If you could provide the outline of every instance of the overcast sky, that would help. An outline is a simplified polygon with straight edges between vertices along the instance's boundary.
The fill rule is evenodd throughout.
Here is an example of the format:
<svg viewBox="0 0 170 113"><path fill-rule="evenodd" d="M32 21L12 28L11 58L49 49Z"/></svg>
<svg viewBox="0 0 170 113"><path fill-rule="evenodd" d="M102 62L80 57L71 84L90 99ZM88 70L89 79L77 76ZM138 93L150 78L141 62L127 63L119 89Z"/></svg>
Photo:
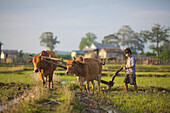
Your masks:
<svg viewBox="0 0 170 113"><path fill-rule="evenodd" d="M54 35L57 36L60 42L57 46L55 50L66 51L78 50L79 44L81 39L87 32L91 32L96 34L98 43L99 41L100 43L104 36L117 32L121 27L123 25L129 25L134 31L139 32L142 30L149 30L153 27L154 23L158 23L166 27L170 26L170 0L0 0L0 41L4 44L1 49L11 49L22 50L25 52L34 53L38 53L48 48L40 46L40 41L39 36L44 32L53 32Z"/></svg>

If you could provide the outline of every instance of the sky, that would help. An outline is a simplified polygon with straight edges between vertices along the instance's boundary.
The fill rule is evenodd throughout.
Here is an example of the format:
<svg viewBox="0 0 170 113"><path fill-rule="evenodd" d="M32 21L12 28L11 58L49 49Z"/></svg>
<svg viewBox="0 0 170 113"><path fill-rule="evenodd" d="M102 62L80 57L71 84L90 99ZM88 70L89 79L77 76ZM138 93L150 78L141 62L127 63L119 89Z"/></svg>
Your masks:
<svg viewBox="0 0 170 113"><path fill-rule="evenodd" d="M124 25L129 25L135 32L139 32L142 30L150 30L155 24L159 23L161 26L170 27L170 0L0 0L0 40L3 44L1 49L23 50L23 52L34 53L39 53L43 50L49 49L43 46L40 46L40 37L43 32L52 32L54 36L57 36L60 43L55 46L55 50L63 51L67 51L78 50L81 39L85 34L89 32L94 33L97 37L96 41L101 42L105 36L110 34L115 33ZM150 50L146 44L145 52Z"/></svg>

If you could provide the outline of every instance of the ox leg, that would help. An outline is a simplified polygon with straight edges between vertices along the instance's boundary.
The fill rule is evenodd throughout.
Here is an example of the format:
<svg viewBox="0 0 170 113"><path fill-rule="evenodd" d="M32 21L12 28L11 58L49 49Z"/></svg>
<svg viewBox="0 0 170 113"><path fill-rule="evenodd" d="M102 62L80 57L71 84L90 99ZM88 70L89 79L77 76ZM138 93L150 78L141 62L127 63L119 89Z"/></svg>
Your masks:
<svg viewBox="0 0 170 113"><path fill-rule="evenodd" d="M92 85L93 94L94 94L95 84L93 80L91 81Z"/></svg>
<svg viewBox="0 0 170 113"><path fill-rule="evenodd" d="M90 91L89 88L89 81L87 81L86 87L88 95L89 95Z"/></svg>
<svg viewBox="0 0 170 113"><path fill-rule="evenodd" d="M79 82L80 89L81 95L82 93L82 83Z"/></svg>
<svg viewBox="0 0 170 113"><path fill-rule="evenodd" d="M46 83L47 81L47 76L46 78Z"/></svg>
<svg viewBox="0 0 170 113"><path fill-rule="evenodd" d="M101 78L101 74L99 74L98 79L98 85L99 95L100 93L100 84Z"/></svg>
<svg viewBox="0 0 170 113"><path fill-rule="evenodd" d="M52 87L53 89L53 85L52 76L49 76L49 90L50 88L50 83L52 80Z"/></svg>
<svg viewBox="0 0 170 113"><path fill-rule="evenodd" d="M52 77L52 88L54 88L53 79Z"/></svg>
<svg viewBox="0 0 170 113"><path fill-rule="evenodd" d="M43 73L40 73L40 77L42 81L43 85L44 87L45 85L45 81L44 80Z"/></svg>

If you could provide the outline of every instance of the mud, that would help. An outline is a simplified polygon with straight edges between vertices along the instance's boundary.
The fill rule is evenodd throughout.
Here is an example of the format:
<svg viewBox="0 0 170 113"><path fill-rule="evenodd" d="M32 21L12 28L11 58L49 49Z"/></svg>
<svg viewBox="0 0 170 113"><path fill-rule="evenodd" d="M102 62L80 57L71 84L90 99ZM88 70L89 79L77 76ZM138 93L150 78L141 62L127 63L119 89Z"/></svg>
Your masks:
<svg viewBox="0 0 170 113"><path fill-rule="evenodd" d="M92 95L88 95L85 93L76 93L75 96L77 101L76 102L81 105L85 105L84 111L83 109L81 112L82 113L121 113L114 107L114 103L109 99L105 97L103 97L97 96L97 97Z"/></svg>

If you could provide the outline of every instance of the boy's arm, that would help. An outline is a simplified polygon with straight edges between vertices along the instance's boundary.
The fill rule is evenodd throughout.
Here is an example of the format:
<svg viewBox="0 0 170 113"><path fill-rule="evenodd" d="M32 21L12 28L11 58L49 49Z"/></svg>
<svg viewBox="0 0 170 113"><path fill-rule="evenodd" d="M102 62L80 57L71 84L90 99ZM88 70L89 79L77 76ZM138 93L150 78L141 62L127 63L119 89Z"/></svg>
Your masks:
<svg viewBox="0 0 170 113"><path fill-rule="evenodd" d="M124 71L126 69L132 68L134 66L128 66L130 67L123 66Z"/></svg>
<svg viewBox="0 0 170 113"><path fill-rule="evenodd" d="M133 68L135 65L135 61L133 57L131 60L131 66L127 67L126 68L126 69Z"/></svg>
<svg viewBox="0 0 170 113"><path fill-rule="evenodd" d="M133 58L131 61L132 66L126 67L127 66L123 66L124 71L126 69L133 68L135 66L135 62Z"/></svg>
<svg viewBox="0 0 170 113"><path fill-rule="evenodd" d="M128 69L134 67L132 66L128 66L130 67L125 67L125 69Z"/></svg>

